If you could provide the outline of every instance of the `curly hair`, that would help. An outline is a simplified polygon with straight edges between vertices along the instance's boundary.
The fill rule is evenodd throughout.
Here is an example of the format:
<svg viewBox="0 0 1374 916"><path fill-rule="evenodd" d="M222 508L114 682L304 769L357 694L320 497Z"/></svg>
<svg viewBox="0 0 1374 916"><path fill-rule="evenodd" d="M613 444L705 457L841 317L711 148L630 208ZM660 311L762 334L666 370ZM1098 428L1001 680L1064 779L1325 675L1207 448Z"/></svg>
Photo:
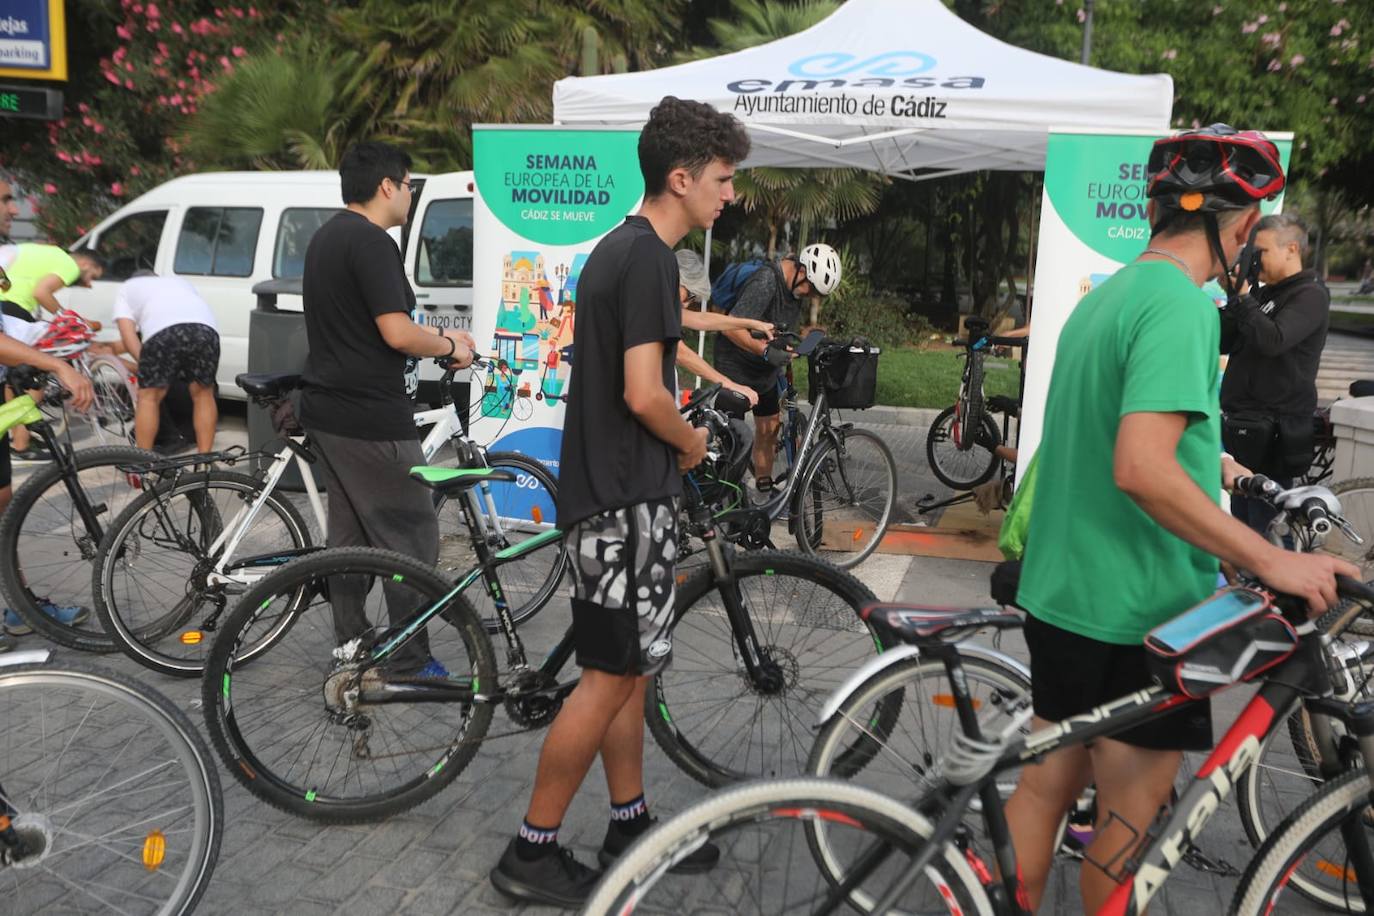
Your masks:
<svg viewBox="0 0 1374 916"><path fill-rule="evenodd" d="M705 103L665 96L652 110L638 141L638 154L647 197L655 197L665 190L669 172L684 167L695 179L710 162L719 159L734 164L746 158L750 149L750 141L742 123L732 115L720 112Z"/></svg>

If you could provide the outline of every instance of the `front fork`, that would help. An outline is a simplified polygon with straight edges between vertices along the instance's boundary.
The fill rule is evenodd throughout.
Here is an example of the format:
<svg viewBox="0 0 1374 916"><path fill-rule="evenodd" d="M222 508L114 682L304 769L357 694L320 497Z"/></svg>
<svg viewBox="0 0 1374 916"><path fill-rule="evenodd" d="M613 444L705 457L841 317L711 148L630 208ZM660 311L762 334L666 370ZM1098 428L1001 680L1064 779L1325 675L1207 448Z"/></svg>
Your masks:
<svg viewBox="0 0 1374 916"><path fill-rule="evenodd" d="M774 693L782 688L782 675L765 648L759 644L750 613L745 606L727 552L727 547L709 523L709 509L692 510L706 517L692 520L704 528L702 536L716 588L721 596L736 644L751 684L761 692Z"/></svg>
<svg viewBox="0 0 1374 916"><path fill-rule="evenodd" d="M1307 701L1313 737L1319 751L1319 772L1324 780L1331 780L1345 772L1347 761L1343 759L1331 723L1333 717L1340 717L1357 743L1359 755L1370 778L1370 802L1374 808L1374 700L1363 700L1350 703L1322 699ZM1340 830L1361 897L1367 908L1374 905L1374 850L1370 846L1369 829L1370 808L1358 816L1347 818L1342 822Z"/></svg>

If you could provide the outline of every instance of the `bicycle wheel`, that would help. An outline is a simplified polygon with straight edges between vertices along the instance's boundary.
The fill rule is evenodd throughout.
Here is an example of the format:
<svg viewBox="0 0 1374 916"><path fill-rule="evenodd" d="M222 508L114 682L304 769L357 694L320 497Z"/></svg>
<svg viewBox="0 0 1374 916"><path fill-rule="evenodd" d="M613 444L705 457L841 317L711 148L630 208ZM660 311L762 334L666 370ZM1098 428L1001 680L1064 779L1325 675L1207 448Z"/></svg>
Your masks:
<svg viewBox="0 0 1374 916"><path fill-rule="evenodd" d="M733 555L728 561L734 580L733 588L765 653L763 684L748 675L732 629L721 586L708 566L679 581L674 615L672 664L654 678L646 697L646 717L650 732L669 758L688 775L709 787L748 778L794 776L803 772L821 706L855 668L894 643L890 637L867 626L858 612L877 598L854 577L824 562L795 553L764 551ZM882 703L882 728L889 728L899 712L900 696Z"/></svg>
<svg viewBox="0 0 1374 916"><path fill-rule="evenodd" d="M145 464L158 460L157 454L125 446L111 446L75 451L77 481L98 519L95 530L89 528L78 513L57 464L46 465L15 491L10 507L0 517L0 584L8 604L31 628L56 643L83 651L104 652L115 648L112 639L105 633L92 609L91 570L107 524L142 492L137 481L119 470L119 466ZM60 608L79 607L87 610L87 617L68 626L40 610L40 601Z"/></svg>
<svg viewBox="0 0 1374 916"><path fill-rule="evenodd" d="M488 547L494 554L554 528L557 484L552 474L537 460L515 452L493 452L486 454L489 467L510 470L518 476L516 482L489 484L490 504L480 487L470 491L478 498ZM533 617L553 596L566 575L568 559L566 546L560 537L546 546L501 566L493 571L517 626ZM461 574L477 565L472 536L457 505L446 509L446 498L441 495L435 498L440 520L439 568L449 574ZM465 593L490 633L499 631L494 602L481 582Z"/></svg>
<svg viewBox="0 0 1374 916"><path fill-rule="evenodd" d="M486 732L494 710L487 702L368 702L360 695L397 680L440 679L496 687L494 654L478 617L462 596L454 596L446 611L432 620L408 643L412 653L388 667L361 666L351 655L356 639L365 658L374 640L388 630L388 600L398 622L452 593L453 585L434 570L400 554L367 548L338 548L296 559L249 590L230 614L207 659L203 690L205 715L212 742L234 776L253 793L277 808L320 821L348 824L380 818L408 809L439 792L470 762ZM345 603L336 608L328 597L353 585L362 593L356 625L344 625ZM238 656L241 649L264 641L272 633L270 648L251 659Z"/></svg>
<svg viewBox="0 0 1374 916"><path fill-rule="evenodd" d="M1259 754L1242 775L1237 786L1240 817L1250 842L1257 847L1308 797L1324 783L1320 773L1320 749L1311 728L1311 719L1301 703L1287 718L1285 729L1275 729L1261 747ZM1326 649L1332 657L1327 665L1334 671L1343 671L1340 698L1357 701L1370 699L1374 694L1374 648L1365 641L1337 636ZM1343 745L1354 739L1348 737L1342 722L1333 719L1331 725L1339 744Z"/></svg>
<svg viewBox="0 0 1374 916"><path fill-rule="evenodd" d="M1365 912L1342 826L1354 828L1367 854L1374 837L1374 813L1370 807L1370 775L1359 768L1329 782L1300 805L1265 842L1251 860L1235 892L1229 911L1234 914L1266 914L1291 911L1295 901L1283 896L1289 889L1327 908L1352 913Z"/></svg>
<svg viewBox="0 0 1374 916"><path fill-rule="evenodd" d="M0 805L29 849L28 855L0 867L0 898L10 913L181 914L191 912L208 884L218 855L224 818L220 783L212 758L188 717L159 693L124 676L95 668L43 665L0 666L0 710L4 711L6 741L0 742Z"/></svg>
<svg viewBox="0 0 1374 916"><path fill-rule="evenodd" d="M1363 544L1355 544L1339 531L1330 533L1321 551L1338 556L1361 567L1363 581L1374 579L1374 477L1362 477L1344 480L1331 485L1330 489L1340 502L1342 515L1363 540ZM1368 637L1374 636L1374 619L1364 613L1351 624L1350 631Z"/></svg>
<svg viewBox="0 0 1374 916"><path fill-rule="evenodd" d="M647 833L603 875L582 912L595 914L643 912L765 914L847 912L846 903L863 913L901 873L910 860L924 849L932 826L917 812L870 790L833 780L788 779L750 783L714 793ZM991 902L964 855L950 843L937 855L897 903L903 913L991 914ZM828 874L851 872L869 852L888 853L848 896L825 904L835 888ZM721 848L720 864L706 873L680 876L670 873L670 867L706 841ZM826 866L819 864L813 839L818 833L825 837Z"/></svg>
<svg viewBox="0 0 1374 916"><path fill-rule="evenodd" d="M845 569L858 565L877 548L890 522L897 495L897 466L889 448L879 436L866 430L838 428L833 430L835 438L820 443L800 478L797 510L793 516L794 534L803 552L817 556Z"/></svg>
<svg viewBox="0 0 1374 916"><path fill-rule="evenodd" d="M99 355L88 358L87 366L94 393L94 401L88 415L96 436L103 441L132 444L134 440L134 417L137 395L132 372L124 362L115 356Z"/></svg>
<svg viewBox="0 0 1374 916"><path fill-rule="evenodd" d="M872 675L848 694L817 735L805 771L810 775L850 780L896 798L914 797L954 735L962 732L943 662L912 656ZM998 735L1030 706L1030 680L1023 671L1006 664L972 656L962 659L969 690L985 737ZM882 709L897 696L902 713L884 730ZM1008 773L1006 791L1014 787L1015 778Z"/></svg>
<svg viewBox="0 0 1374 916"><path fill-rule="evenodd" d="M294 505L282 493L270 493L252 516L249 509L262 493L262 481L250 476L222 471L186 474L170 486L164 485L135 499L110 526L100 546L94 568L92 591L102 625L121 650L144 666L171 676L200 677L210 646L210 640L234 600L265 575L271 567L234 568L236 563L255 558L282 563L312 544L308 526ZM228 544L211 551L228 527L228 536L240 538L225 569L231 582L212 575ZM268 632L264 641L241 650L248 658L264 649L274 634Z"/></svg>
<svg viewBox="0 0 1374 916"><path fill-rule="evenodd" d="M957 419L957 407L949 407L940 413L931 426L926 441L926 451L930 469L943 484L955 490L968 490L990 480L1001 464L993 449L1001 443L1000 432L990 416L984 413L982 417L982 431L973 438L973 447L962 448L960 444L969 442L966 431L976 427L961 426Z"/></svg>

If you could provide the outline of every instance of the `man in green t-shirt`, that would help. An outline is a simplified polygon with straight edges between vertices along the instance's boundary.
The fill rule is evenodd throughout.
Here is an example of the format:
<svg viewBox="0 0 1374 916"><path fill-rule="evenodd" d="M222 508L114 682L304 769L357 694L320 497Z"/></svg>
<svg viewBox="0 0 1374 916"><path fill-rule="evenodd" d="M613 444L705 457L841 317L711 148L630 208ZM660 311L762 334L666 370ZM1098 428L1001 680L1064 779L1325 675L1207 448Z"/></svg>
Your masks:
<svg viewBox="0 0 1374 916"><path fill-rule="evenodd" d="M1249 472L1221 453L1218 404L1219 326L1216 307L1199 287L1232 264L1259 217L1258 201L1276 194L1285 183L1275 146L1261 135L1217 125L1157 141L1149 161L1152 236L1145 252L1081 300L1061 331L1049 393L1018 602L1028 613L1024 634L1031 657L1032 695L1037 727L1062 720L1151 685L1141 640L1149 630L1209 596L1217 586L1218 558L1258 575L1271 588L1306 599L1315 613L1336 602L1335 574L1358 577L1358 568L1332 557L1289 553L1275 547L1218 507L1218 488ZM1093 862L1117 861L1145 832L1170 795L1183 750L1206 749L1212 742L1210 709L1204 700L1093 745L1059 750L1026 770L1006 810L1031 909L1040 904L1060 818L1087 785L1095 783L1101 820L1080 872L1084 912L1098 912L1118 884Z"/></svg>

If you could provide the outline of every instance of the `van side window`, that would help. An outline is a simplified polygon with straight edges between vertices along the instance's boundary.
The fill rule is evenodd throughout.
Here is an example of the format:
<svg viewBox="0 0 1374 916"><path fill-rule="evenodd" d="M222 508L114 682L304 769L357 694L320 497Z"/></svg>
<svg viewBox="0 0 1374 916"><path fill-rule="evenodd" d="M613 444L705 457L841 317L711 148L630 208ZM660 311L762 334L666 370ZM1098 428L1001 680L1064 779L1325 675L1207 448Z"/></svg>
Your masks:
<svg viewBox="0 0 1374 916"><path fill-rule="evenodd" d="M433 201L426 210L421 228L415 278L418 284L424 286L471 286L473 273L473 203L471 199L447 199Z"/></svg>
<svg viewBox="0 0 1374 916"><path fill-rule="evenodd" d="M305 254L310 241L317 230L342 208L287 208L282 215L274 249L272 274L274 278L302 278Z"/></svg>
<svg viewBox="0 0 1374 916"><path fill-rule="evenodd" d="M251 275L263 210L259 208L192 207L187 210L179 236L173 270L178 274L244 277Z"/></svg>
<svg viewBox="0 0 1374 916"><path fill-rule="evenodd" d="M167 210L136 212L108 227L100 233L93 250L107 264L102 279L106 281L123 281L139 270L154 270L160 240L167 215Z"/></svg>

